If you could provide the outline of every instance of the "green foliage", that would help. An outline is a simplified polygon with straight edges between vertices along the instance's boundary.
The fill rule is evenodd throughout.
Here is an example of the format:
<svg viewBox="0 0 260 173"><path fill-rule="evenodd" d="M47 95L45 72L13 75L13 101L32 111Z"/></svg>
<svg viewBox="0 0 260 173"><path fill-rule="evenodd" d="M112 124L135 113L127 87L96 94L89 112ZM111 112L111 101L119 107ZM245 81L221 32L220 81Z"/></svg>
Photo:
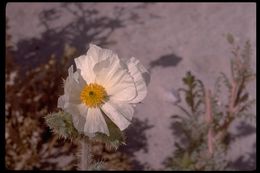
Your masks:
<svg viewBox="0 0 260 173"><path fill-rule="evenodd" d="M227 36L227 40L232 47L233 58L231 58L230 68L231 72L231 78L221 72L215 83L214 93L206 95L206 89L202 81L198 80L192 73L188 71L183 79L184 88L180 88L179 91L183 91L186 104L186 108L184 105L176 104L177 107L181 109L185 116L175 115L172 117L175 121L175 128L179 129L184 137L185 141L178 141L175 143L176 149L172 157L168 158L165 162L167 168L174 170L232 170L226 157L226 153L230 146L229 139L231 135L228 131L229 128L236 118L244 117L253 120L256 116L250 113L249 113L252 107L255 103L255 99L250 99L250 95L246 88L249 82L255 78L255 75L250 65L250 61L252 54L251 46L249 41L246 42L241 53L239 48L236 44L234 37L229 33Z"/></svg>
<svg viewBox="0 0 260 173"><path fill-rule="evenodd" d="M196 112L196 111L201 104L202 102L200 98L203 97L204 93L203 87L204 89L203 83L195 78L189 70L186 74L186 77L183 78L183 81L184 85L188 88L181 88L180 91L184 91L185 95L185 99L190 109L191 114L195 114L199 112ZM187 112L189 112L188 110Z"/></svg>
<svg viewBox="0 0 260 173"><path fill-rule="evenodd" d="M173 116L174 119L179 121L177 122L178 126L175 128L180 128L182 133L183 133L184 139L188 145L183 145L182 142L176 142L175 145L177 149L174 154L175 156L166 160L166 166L174 170L196 170L197 164L201 159L202 157L200 154L203 148L201 148L203 141L205 141L205 136L209 127L203 121L203 117L199 115L202 113L204 102L203 98L205 94L204 91L204 87L203 83L194 76L191 72L187 72L185 77L183 79L183 83L186 87L179 90L184 91L184 95L188 108L186 109L182 106L178 104L176 106L180 108L187 116L183 117L178 115Z"/></svg>
<svg viewBox="0 0 260 173"><path fill-rule="evenodd" d="M53 131L55 133L61 137L65 138L65 139L69 138L71 139L79 137L79 134L73 125L72 120L72 119L71 115L65 112L61 111L58 112L49 114L45 118L47 124Z"/></svg>

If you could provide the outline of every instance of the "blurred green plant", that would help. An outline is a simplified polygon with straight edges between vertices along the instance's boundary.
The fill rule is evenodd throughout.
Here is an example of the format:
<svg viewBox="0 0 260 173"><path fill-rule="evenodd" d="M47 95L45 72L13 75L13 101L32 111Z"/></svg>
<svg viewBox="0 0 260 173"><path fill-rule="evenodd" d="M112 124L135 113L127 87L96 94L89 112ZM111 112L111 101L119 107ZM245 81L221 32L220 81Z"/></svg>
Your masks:
<svg viewBox="0 0 260 173"><path fill-rule="evenodd" d="M175 128L180 129L183 135L181 141L175 143L176 149L172 157L168 158L165 162L167 168L174 170L232 170L226 157L226 153L230 146L230 137L229 128L236 119L243 117L248 120L255 121L255 115L250 113L249 113L256 100L254 99L250 99L249 94L246 88L250 81L255 80L255 75L250 65L250 63L252 52L251 46L249 41L246 42L241 52L240 47L236 45L234 37L230 34L227 34L227 41L232 47L233 58L231 58L230 66L231 72L231 76L229 79L226 74L222 73L220 75L216 80L214 92L206 88L201 80L198 80L189 70L183 80L184 88L180 88L178 91L184 94L186 104L185 107L176 102L176 106L185 114L181 115L173 115ZM227 93L222 92L226 89ZM228 95L228 99L224 97Z"/></svg>

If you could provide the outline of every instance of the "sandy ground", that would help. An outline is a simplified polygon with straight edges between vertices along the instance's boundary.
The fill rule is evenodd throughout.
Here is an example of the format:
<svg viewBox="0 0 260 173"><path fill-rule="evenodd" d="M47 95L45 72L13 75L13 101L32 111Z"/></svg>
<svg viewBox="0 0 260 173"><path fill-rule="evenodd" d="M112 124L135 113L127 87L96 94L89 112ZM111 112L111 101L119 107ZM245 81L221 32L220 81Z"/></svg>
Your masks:
<svg viewBox="0 0 260 173"><path fill-rule="evenodd" d="M182 84L182 78L187 70L191 70L195 75L204 81L207 87L212 87L219 72L229 73L229 66L230 48L223 35L229 32L234 34L239 42L243 43L250 38L254 50L252 63L255 64L256 28L256 3L226 3L222 4L216 3L143 3L92 3L63 5L59 3L8 3L6 9L6 15L9 20L10 32L12 36L12 42L16 49L16 53L21 56L17 58L18 62L25 65L44 62L44 57L52 52L59 54L66 42L78 48L81 54L85 52L89 42L98 44L116 51L120 57L130 58L132 56L139 58L144 65L151 71L151 79L148 95L142 104L137 106L135 117L142 122L148 122L141 124L142 128L133 126L129 128L136 129L136 134L143 134L141 142L136 144L129 142L133 148L132 153L141 164L147 163L152 169L163 169L162 161L173 152L175 139L170 128L172 122L170 116L179 112L167 96L172 88L178 89ZM254 145L256 138L255 129L236 141L230 153L230 160L236 160L239 156L256 151ZM249 90L254 98L256 92L255 83L251 83ZM242 169L247 166L238 163ZM232 129L236 131L238 123Z"/></svg>

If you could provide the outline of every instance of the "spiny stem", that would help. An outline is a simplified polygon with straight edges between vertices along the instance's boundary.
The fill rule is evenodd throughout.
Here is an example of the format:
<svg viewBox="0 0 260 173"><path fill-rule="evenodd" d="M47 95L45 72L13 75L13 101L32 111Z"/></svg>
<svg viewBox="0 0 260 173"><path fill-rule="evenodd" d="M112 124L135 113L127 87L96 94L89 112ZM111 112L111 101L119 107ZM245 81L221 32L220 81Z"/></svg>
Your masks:
<svg viewBox="0 0 260 173"><path fill-rule="evenodd" d="M82 139L81 142L82 146L81 151L82 149L81 154L81 159L79 167L80 167L80 170L88 170L90 166L91 160L91 150L90 146L91 147L88 139Z"/></svg>
<svg viewBox="0 0 260 173"><path fill-rule="evenodd" d="M212 117L212 113L211 96L211 91L205 89L205 120L208 125L212 124L213 119ZM208 151L210 156L212 156L213 152L213 131L211 126L208 130Z"/></svg>

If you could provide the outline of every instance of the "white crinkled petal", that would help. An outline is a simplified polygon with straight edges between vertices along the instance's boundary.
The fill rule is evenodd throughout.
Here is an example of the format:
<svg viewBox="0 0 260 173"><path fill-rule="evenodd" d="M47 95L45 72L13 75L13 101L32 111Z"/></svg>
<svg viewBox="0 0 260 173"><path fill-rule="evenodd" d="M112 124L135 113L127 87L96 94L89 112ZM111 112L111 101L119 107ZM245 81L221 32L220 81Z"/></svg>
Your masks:
<svg viewBox="0 0 260 173"><path fill-rule="evenodd" d="M129 101L136 97L137 93L137 92L133 79L129 74L126 69L124 70L119 70L115 73L114 74L110 82L111 83L108 88L106 84L105 87L107 91L107 92L111 99L114 99L120 101Z"/></svg>
<svg viewBox="0 0 260 173"><path fill-rule="evenodd" d="M80 94L83 88L86 84L86 83L80 74L80 71L75 71L77 72L73 73L73 66L71 66L68 71L70 73L65 81L64 86L64 96L65 94L64 101L67 102L78 103L78 105L81 101L80 100Z"/></svg>
<svg viewBox="0 0 260 173"><path fill-rule="evenodd" d="M65 95L63 95L58 98L58 102L57 107L63 109L65 104L66 99L65 101Z"/></svg>
<svg viewBox="0 0 260 173"><path fill-rule="evenodd" d="M117 71L118 70L122 69L119 58L118 58L117 54L113 53L110 57L101 61L94 66L93 70L96 75L96 82L102 85L106 85L110 84L109 82L113 76Z"/></svg>
<svg viewBox="0 0 260 173"><path fill-rule="evenodd" d="M107 125L100 109L98 108L90 108L86 110L88 111L87 112L86 121L84 128L84 133L87 134L93 134L97 132L103 133L108 135L109 137L109 131Z"/></svg>
<svg viewBox="0 0 260 173"><path fill-rule="evenodd" d="M101 108L105 114L109 117L112 122L116 124L117 127L121 130L123 130L127 128L128 127L133 116L133 108L128 105L119 104L115 103L110 100L109 101L102 105Z"/></svg>
<svg viewBox="0 0 260 173"><path fill-rule="evenodd" d="M74 114L72 117L74 127L76 128L78 132L83 133L84 133L84 126L86 121L85 118L79 115Z"/></svg>
<svg viewBox="0 0 260 173"><path fill-rule="evenodd" d="M87 110L88 112L86 105L82 103L78 105L71 105L69 112L70 111L69 113L73 113L72 116L73 124L74 126L79 132L84 133L84 127L86 122ZM72 111L74 110L74 114ZM74 109L70 109L72 108Z"/></svg>
<svg viewBox="0 0 260 173"><path fill-rule="evenodd" d="M112 51L107 49L103 49L95 45L91 44L90 43L90 47L88 51L86 56L81 56L75 59L75 61L77 68L81 69L81 74L85 80L89 83L95 82L104 86L109 96L115 99L122 101L129 101L135 98L137 95L136 87L132 77L129 73L127 66L120 61L117 55Z"/></svg>
<svg viewBox="0 0 260 173"><path fill-rule="evenodd" d="M63 106L62 110L63 109L66 112L70 113L72 115L72 119L74 127L81 133L85 132L84 131L85 119L86 118L80 115L80 111L79 111L82 105L73 104L73 103L66 102Z"/></svg>
<svg viewBox="0 0 260 173"><path fill-rule="evenodd" d="M78 84L80 89L84 87L87 83L86 82L81 74L81 70L80 69L76 69L78 70L74 73L73 74L73 78Z"/></svg>
<svg viewBox="0 0 260 173"><path fill-rule="evenodd" d="M134 113L134 111L133 104L127 103L128 102L123 102L116 100L114 100L110 99L110 102L113 107L119 111L117 112L120 112L122 116L123 116L129 121L131 121L133 117Z"/></svg>
<svg viewBox="0 0 260 173"><path fill-rule="evenodd" d="M88 56L96 63L97 63L104 60L109 58L113 56L114 56L114 55L113 51L108 49L104 49L98 46L93 44L89 44L89 49L87 53L87 57Z"/></svg>
<svg viewBox="0 0 260 173"><path fill-rule="evenodd" d="M81 74L83 77L87 82L87 83L91 83L95 82L96 75L93 70L94 66L98 63L113 56L114 54L111 50L107 49L103 49L100 47L93 44L90 44L86 55L83 55L75 59L75 62L78 69L81 69Z"/></svg>
<svg viewBox="0 0 260 173"><path fill-rule="evenodd" d="M86 55L82 55L79 57L74 59L75 63L77 68L81 70L81 74L83 78L87 83L91 83L94 82L95 78L95 75L93 71L93 68L96 62L90 57Z"/></svg>
<svg viewBox="0 0 260 173"><path fill-rule="evenodd" d="M141 101L146 97L147 93L147 87L148 83L146 83L146 82L143 75L144 73L148 74L148 71L143 67L145 66L141 65L140 61L133 57L127 62L128 69L131 76L133 77L137 91L137 96L129 102L132 103L137 103Z"/></svg>
<svg viewBox="0 0 260 173"><path fill-rule="evenodd" d="M116 55L99 63L94 67L94 71L97 75L96 76L96 81L103 86L104 86L109 96L113 99L115 99L121 101L129 101L136 97L137 94L136 89L133 78L132 78L128 72L127 66L122 64Z"/></svg>
<svg viewBox="0 0 260 173"><path fill-rule="evenodd" d="M81 104L80 95L81 92L83 88L86 84L85 80L84 80L80 74L80 71L73 72L73 66L71 66L68 71L68 76L64 84L64 95L60 96L58 99L58 107L71 114L72 116L73 123L75 127L79 132L83 132L84 129L85 119L84 117L80 116L79 105Z"/></svg>

